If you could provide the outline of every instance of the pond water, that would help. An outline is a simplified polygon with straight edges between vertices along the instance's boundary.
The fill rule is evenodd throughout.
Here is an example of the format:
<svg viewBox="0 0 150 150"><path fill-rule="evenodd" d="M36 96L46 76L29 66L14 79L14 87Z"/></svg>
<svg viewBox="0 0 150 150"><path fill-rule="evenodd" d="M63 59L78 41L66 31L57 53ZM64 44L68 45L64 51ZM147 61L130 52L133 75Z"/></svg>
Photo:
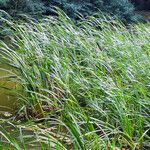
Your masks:
<svg viewBox="0 0 150 150"><path fill-rule="evenodd" d="M0 63L0 112L4 111L9 112L13 112L13 111L15 107L15 100L16 98L14 94L13 95L13 90L15 90L16 86L17 85L13 82L9 80L10 79L5 77L10 75L9 71L6 70L10 70L11 72L10 68L5 65L1 65Z"/></svg>

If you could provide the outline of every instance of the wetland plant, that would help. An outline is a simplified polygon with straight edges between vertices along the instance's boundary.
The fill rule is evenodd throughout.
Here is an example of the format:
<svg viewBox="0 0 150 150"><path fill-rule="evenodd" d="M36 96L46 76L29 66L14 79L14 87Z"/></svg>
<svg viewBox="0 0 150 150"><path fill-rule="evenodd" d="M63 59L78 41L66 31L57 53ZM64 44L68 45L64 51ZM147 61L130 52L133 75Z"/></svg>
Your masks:
<svg viewBox="0 0 150 150"><path fill-rule="evenodd" d="M83 18L77 25L68 17L64 14L59 12L58 17L48 17L37 22L32 19L28 19L28 23L23 21L14 22L7 20L3 20L11 26L11 31L10 44L5 43L5 41L0 41L0 61L15 69L16 78L10 78L22 87L18 90L18 107L26 113L26 117L30 120L24 125L14 125L15 129L19 131L18 139L13 140L8 131L2 130L0 133L2 141L8 142L11 146L18 149L23 147L25 148L29 145L33 146L40 142L42 149L53 146L57 149L80 149L85 150L91 149L95 150L104 149L142 149L150 147L149 143L150 135L149 136L150 122L149 118L150 112L150 97L149 93L150 87L150 46L149 42L150 32L150 24L141 24L130 26L129 29L117 20L110 21L104 17L97 19L93 17ZM23 127L28 128L34 133L33 144L27 140L31 132L27 133L22 132ZM45 121L40 124L36 122L44 119ZM45 148L43 143L47 143ZM97 26L101 27L100 31ZM57 129L52 130L52 127Z"/></svg>

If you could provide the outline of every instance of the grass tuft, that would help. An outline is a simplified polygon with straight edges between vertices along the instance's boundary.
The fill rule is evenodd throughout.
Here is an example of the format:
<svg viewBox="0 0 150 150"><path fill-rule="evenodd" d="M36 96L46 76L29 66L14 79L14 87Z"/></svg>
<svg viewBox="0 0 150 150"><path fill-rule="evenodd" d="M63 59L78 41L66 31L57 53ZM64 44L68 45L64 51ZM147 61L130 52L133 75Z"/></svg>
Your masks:
<svg viewBox="0 0 150 150"><path fill-rule="evenodd" d="M29 128L36 133L37 142L42 143L47 141L47 146L51 147L56 146L60 150L60 146L64 149L99 149L129 149L141 149L149 147L148 143L149 137L150 122L149 117L150 111L150 97L149 93L150 87L149 83L150 79L149 72L150 74L150 46L149 42L150 32L150 24L140 24L127 28L123 24L116 20L111 21L104 17L99 19L92 17L87 19L83 19L80 23L76 24L60 12L58 17L48 17L38 22L28 19L28 23L20 21L11 23L11 32L12 30L11 45L0 41L0 61L15 69L15 73L16 77L11 79L19 84L22 88L18 92L18 105L26 111L28 118L29 114L33 119L37 118L45 120L44 129L40 127L35 132L32 122ZM16 141L8 138L7 134L0 133L14 147L16 147ZM48 130L52 126L57 128L50 133ZM24 140L20 139L19 143L21 142L26 145ZM20 131L21 137L24 137L23 132ZM45 105L49 111L45 111Z"/></svg>

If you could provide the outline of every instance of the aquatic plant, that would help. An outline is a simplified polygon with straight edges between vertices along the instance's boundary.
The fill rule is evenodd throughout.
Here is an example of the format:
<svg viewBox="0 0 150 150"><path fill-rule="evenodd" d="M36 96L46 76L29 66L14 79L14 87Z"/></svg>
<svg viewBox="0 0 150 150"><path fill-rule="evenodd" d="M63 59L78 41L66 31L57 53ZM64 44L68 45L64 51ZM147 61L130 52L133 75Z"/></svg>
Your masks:
<svg viewBox="0 0 150 150"><path fill-rule="evenodd" d="M72 149L111 149L120 148L141 149L145 147L149 147L148 142L149 138L149 127L150 101L149 89L150 55L149 51L150 47L149 40L150 32L149 32L150 24L140 24L127 27L117 20L106 19L104 16L98 19L93 17L83 18L81 22L76 24L62 12L58 12L58 17L48 17L38 22L33 19L27 18L28 22L12 22L8 20L3 20L11 26L12 34L9 45L1 40L0 47L1 61L6 64L15 69L16 76L11 79L19 84L22 88L18 92L18 104L20 111L24 110L28 119L32 118L35 123L31 122L29 126L32 129L36 123L44 120L42 127L38 125L38 130L34 130L40 143L42 139L46 141L51 140L56 143L56 139L67 149L67 142L64 141L65 137ZM15 147L14 140L10 140L7 135L1 131L1 135ZM51 126L56 128L53 132L50 128ZM21 137L25 136L21 133ZM47 139L46 135L50 136ZM24 141L20 139L19 142Z"/></svg>

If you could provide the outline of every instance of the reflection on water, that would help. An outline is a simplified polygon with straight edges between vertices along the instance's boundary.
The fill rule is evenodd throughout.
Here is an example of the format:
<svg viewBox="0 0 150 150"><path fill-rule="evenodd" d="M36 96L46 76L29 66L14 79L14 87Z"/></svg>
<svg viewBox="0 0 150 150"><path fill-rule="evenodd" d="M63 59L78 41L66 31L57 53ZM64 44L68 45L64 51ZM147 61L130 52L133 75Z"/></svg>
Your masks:
<svg viewBox="0 0 150 150"><path fill-rule="evenodd" d="M10 75L10 72L6 70L9 69L11 71L9 68L9 67L2 65L0 65L0 111L7 111L12 112L15 106L15 97L12 91L14 90L12 89L15 89L16 84L9 80L8 76Z"/></svg>

